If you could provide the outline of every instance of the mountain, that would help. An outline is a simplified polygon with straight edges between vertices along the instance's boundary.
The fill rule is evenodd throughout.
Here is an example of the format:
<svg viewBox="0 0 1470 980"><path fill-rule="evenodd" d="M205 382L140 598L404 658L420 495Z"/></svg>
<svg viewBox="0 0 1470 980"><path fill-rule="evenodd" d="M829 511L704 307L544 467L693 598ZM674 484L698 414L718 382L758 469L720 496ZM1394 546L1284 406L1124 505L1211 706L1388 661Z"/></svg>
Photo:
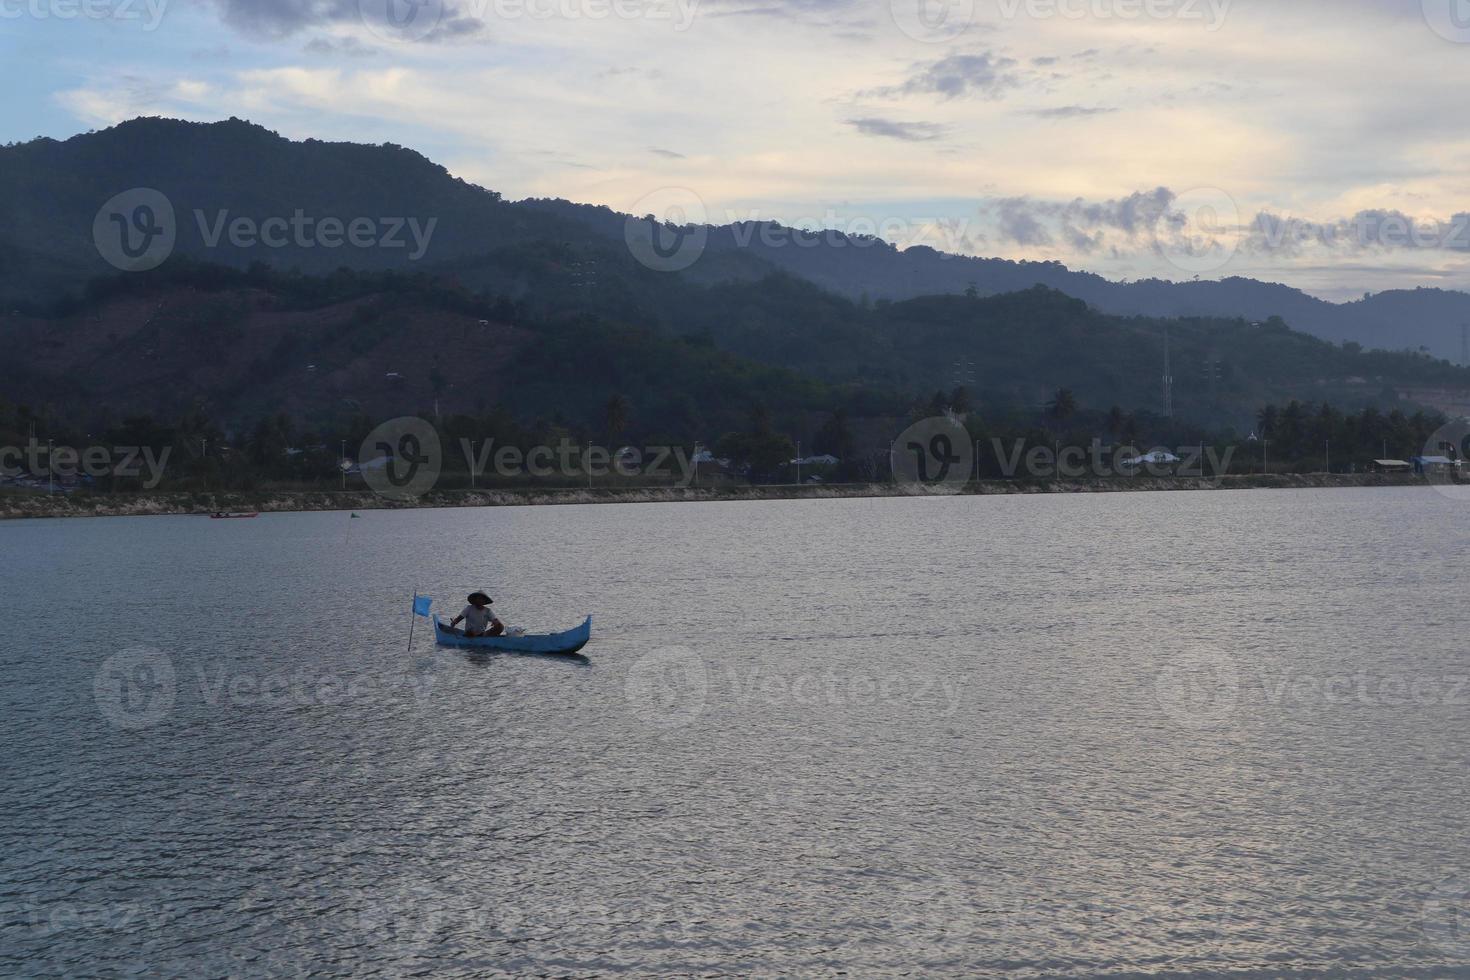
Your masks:
<svg viewBox="0 0 1470 980"><path fill-rule="evenodd" d="M1094 413L1115 405L1155 417L1166 432L1190 423L1249 431L1261 404L1328 401L1343 409L1440 407L1470 391L1470 371L1419 355L1356 351L1293 331L1280 320L1162 319L1107 316L1068 296L1040 287L994 297L935 296L863 306L786 274L706 285L671 279L658 311L625 319L617 304L599 305L600 282L578 292L567 284L586 274L532 249L522 255L526 281L539 285L524 301L478 292L440 276L341 272L323 277L180 263L94 282L86 296L48 314L0 313L0 387L7 399L82 428L104 427L131 416L204 416L237 433L263 418L284 415L317 430L404 414L495 416L542 428L551 423L586 435L600 431L610 401L624 404L630 436L691 442L742 428L757 411L788 433L809 434L834 413L860 421L942 409L958 397L933 393L966 386L982 417L1033 419L1061 387ZM1167 349L1175 382L1173 409L1181 424L1166 421L1161 380ZM569 291L587 308L547 313Z"/></svg>
<svg viewBox="0 0 1470 980"><path fill-rule="evenodd" d="M922 245L900 250L881 239L847 235L838 231L804 232L772 223L749 223L706 228L708 253L740 252L852 299L908 299L926 295L961 294L972 288L984 296L1013 292L1040 285L1082 300L1106 313L1160 317L1220 317L1264 321L1276 315L1296 329L1335 343L1354 342L1371 349L1420 351L1465 364L1461 325L1470 324L1470 293L1430 288L1388 291L1346 304L1331 303L1285 285L1238 277L1215 281L1173 282L1155 279L1118 283L1053 262L1027 262L953 255ZM538 198L521 203L568 219L580 220L609 238L621 237L625 216L609 209Z"/></svg>
<svg viewBox="0 0 1470 980"><path fill-rule="evenodd" d="M663 273L635 256L624 236L668 233L607 208L540 199L509 203L403 147L289 140L240 119L208 124L141 118L98 133L0 147L0 184L8 198L0 216L0 341L13 359L0 379L28 398L92 399L121 411L143 404L160 411L205 397L220 411L241 419L275 404L313 415L422 400L375 394L370 379L396 371L423 385L437 357L441 374L462 370L465 318L500 323L495 352L536 366L461 406L502 402L514 391L521 412L595 415L596 400L636 384L661 419L690 415L657 394L662 383L698 400L703 389L649 376L644 361L684 372L694 351L731 358L721 370L731 378L782 368L781 405L831 408L854 391L916 397L962 385L981 392L994 408L1039 405L1064 386L1087 402L1162 411L1165 336L1172 356L1176 412L1204 423L1246 426L1265 401L1334 399L1344 407L1412 401L1453 410L1466 401L1467 373L1425 356L1359 354L1341 341L1388 350L1420 348L1457 359L1470 295L1436 289L1386 293L1349 304L1329 304L1285 286L1247 280L1115 283L1056 264L968 258L830 233L810 234L767 223L704 228L705 249L687 270ZM339 384L300 375L307 363L341 362ZM723 390L717 410L728 417L756 400ZM599 349L625 376L607 379L582 349ZM99 377L114 357L145 384ZM159 242L167 261L150 272L117 273L115 266L145 267ZM198 264L249 271L239 283L196 268ZM517 323L485 313L485 304L514 304ZM157 313L123 296L156 290ZM571 377L587 392L561 396ZM440 334L434 318L457 309Z"/></svg>
<svg viewBox="0 0 1470 980"><path fill-rule="evenodd" d="M502 410L525 422L565 422L596 430L611 396L625 400L641 435L691 438L741 427L754 403L787 419L840 410L863 414L898 413L907 403L891 389L825 383L640 326L581 316L542 321L508 300L474 296L432 279L381 273L310 277L182 264L94 284L87 299L56 315L0 314L0 387L7 399L74 426L99 428L137 414L172 419L199 412L236 432L267 416L283 415L315 427L412 413L483 415Z"/></svg>
<svg viewBox="0 0 1470 980"><path fill-rule="evenodd" d="M103 204L137 187L159 190L173 208L177 237L172 254L244 268L256 260L313 274L338 269L428 269L446 266L509 295L527 287L488 257L534 243L606 257L609 249L626 253L627 216L603 207L542 199L507 203L500 195L451 176L443 167L404 147L291 140L239 119L207 124L143 118L62 141L42 139L0 148L0 302L43 302L113 269L100 256L93 225ZM958 256L921 246L900 250L880 240L828 232L809 234L772 223L745 223L703 229L709 240L699 260L677 277L705 283L759 279L778 269L851 299L896 300L974 290L989 296L1044 285L1112 314L1168 317L1282 318L1294 328L1327 340L1389 350L1420 350L1457 362L1463 358L1462 325L1470 322L1470 293L1435 289L1389 291L1347 304L1328 303L1287 286L1241 278L1181 283L1154 280L1120 283L1061 265ZM318 222L327 217L364 223L360 237L323 233ZM127 221L136 202L125 197L117 212ZM299 211L308 222L301 231L285 226ZM102 222L104 239L122 230Z"/></svg>

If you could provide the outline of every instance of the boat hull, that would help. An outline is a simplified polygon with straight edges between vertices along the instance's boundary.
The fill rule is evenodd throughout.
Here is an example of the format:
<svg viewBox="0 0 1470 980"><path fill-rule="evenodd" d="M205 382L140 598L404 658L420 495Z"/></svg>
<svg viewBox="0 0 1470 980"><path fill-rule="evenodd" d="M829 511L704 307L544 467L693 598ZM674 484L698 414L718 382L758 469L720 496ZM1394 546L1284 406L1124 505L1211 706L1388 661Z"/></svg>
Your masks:
<svg viewBox="0 0 1470 980"><path fill-rule="evenodd" d="M549 654L575 654L590 641L592 617L588 616L581 625L570 630L551 634L525 634L517 636L504 635L492 637L466 637L461 633L446 626L436 615L434 621L436 644L444 646L518 653Z"/></svg>

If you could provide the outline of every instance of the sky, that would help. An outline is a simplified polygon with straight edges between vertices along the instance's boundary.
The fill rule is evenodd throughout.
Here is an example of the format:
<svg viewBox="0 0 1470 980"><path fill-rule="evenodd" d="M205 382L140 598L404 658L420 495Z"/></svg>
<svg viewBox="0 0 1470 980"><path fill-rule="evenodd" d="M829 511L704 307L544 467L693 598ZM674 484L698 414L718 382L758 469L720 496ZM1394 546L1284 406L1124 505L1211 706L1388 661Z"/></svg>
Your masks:
<svg viewBox="0 0 1470 980"><path fill-rule="evenodd" d="M0 116L0 141L66 137L144 114L210 121L237 115L294 138L402 143L507 198L553 197L717 224L755 219L868 234L963 254L1054 261L1116 279L1246 276L1289 284L1334 301L1415 285L1470 289L1470 60L1470 0L0 0L0 79L10 97Z"/></svg>

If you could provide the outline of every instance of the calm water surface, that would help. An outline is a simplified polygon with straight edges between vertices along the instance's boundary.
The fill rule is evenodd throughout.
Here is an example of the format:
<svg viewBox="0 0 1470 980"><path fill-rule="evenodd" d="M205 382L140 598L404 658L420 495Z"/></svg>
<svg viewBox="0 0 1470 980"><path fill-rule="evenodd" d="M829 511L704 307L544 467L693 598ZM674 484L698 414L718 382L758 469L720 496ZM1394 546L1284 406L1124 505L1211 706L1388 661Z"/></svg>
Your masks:
<svg viewBox="0 0 1470 980"><path fill-rule="evenodd" d="M272 515L249 521L148 518L0 523L0 733L6 746L0 816L0 974L104 975L889 974L1356 976L1470 976L1470 663L1464 618L1470 509L1420 489L640 505ZM436 651L422 628L408 650L409 598L416 588L452 614L472 588L486 588L512 624L561 629L596 614L586 662Z"/></svg>

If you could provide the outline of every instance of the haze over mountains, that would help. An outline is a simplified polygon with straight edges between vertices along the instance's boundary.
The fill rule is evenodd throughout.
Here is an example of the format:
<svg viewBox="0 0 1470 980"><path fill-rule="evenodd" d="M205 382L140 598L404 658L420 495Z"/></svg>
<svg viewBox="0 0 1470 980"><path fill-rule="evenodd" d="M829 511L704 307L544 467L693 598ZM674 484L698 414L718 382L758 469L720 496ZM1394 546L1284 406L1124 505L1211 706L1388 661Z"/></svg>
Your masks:
<svg viewBox="0 0 1470 980"><path fill-rule="evenodd" d="M91 230L99 206L121 192L140 187L160 190L174 207L178 237L175 254L242 267L255 260L318 274L344 266L363 270L456 265L484 285L514 290L516 284L485 269L478 277L465 261L515 245L542 242L598 250L623 245L627 216L604 208L554 200L503 201L497 193L464 182L415 152L398 146L292 141L238 119L210 124L144 118L63 141L41 140L0 148L0 183L7 198L0 216L0 299L47 300L111 269L99 257ZM1462 361L1462 326L1470 323L1470 294L1439 289L1388 290L1345 305L1328 302L1287 286L1250 280L1114 282L1056 264L955 256L922 245L900 250L878 239L747 224L705 228L705 252L682 274L699 282L757 278L780 269L852 299L892 300L973 290L985 296L1043 285L1087 302L1102 312L1124 315L1240 317L1257 321L1280 315L1293 328L1336 343L1348 341L1386 350L1426 350L1436 357ZM314 216L418 219L420 232L432 230L421 250L407 227L384 247L267 246L230 240L229 221L291 216L299 210Z"/></svg>

